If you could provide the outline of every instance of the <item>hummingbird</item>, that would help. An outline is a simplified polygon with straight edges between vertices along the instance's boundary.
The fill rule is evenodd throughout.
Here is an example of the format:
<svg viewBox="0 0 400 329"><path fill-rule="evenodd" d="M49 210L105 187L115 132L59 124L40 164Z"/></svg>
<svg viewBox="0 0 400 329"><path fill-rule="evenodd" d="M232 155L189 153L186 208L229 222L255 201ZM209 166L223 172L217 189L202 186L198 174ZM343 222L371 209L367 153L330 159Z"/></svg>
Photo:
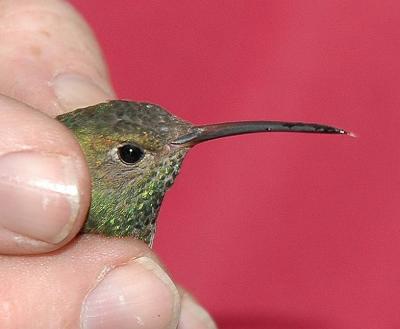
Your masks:
<svg viewBox="0 0 400 329"><path fill-rule="evenodd" d="M172 185L179 172L183 160L189 149L202 142L224 137L242 134L265 132L290 132L352 135L352 133L330 126L312 123L269 121L253 121L231 122L207 125L194 125L173 115L161 107L151 103L115 100L80 109L58 116L57 119L71 130L79 142L87 161L92 181L91 204L87 219L82 229L82 233L94 233L117 237L134 236L151 246L156 232L156 220L165 193Z"/></svg>

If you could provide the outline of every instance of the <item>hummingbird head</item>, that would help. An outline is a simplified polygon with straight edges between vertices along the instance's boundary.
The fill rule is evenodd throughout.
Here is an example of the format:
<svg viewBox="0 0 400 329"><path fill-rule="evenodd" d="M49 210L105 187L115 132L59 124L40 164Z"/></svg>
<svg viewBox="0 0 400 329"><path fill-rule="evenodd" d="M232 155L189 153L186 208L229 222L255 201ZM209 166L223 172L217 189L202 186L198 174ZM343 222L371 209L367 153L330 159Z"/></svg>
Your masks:
<svg viewBox="0 0 400 329"><path fill-rule="evenodd" d="M93 232L116 236L127 236L133 235L151 245L155 230L155 221L165 192L172 184L179 171L183 159L189 147L175 145L170 142L192 131L192 125L172 115L157 105L122 101L111 101L79 110L59 116L59 120L72 130L77 138L86 157L92 177L92 199L90 212L84 228L84 232Z"/></svg>
<svg viewBox="0 0 400 329"><path fill-rule="evenodd" d="M270 121L234 122L211 125L197 126L180 119L155 104L121 101L117 100L92 106L61 115L56 118L71 129L77 138L86 157L92 178L92 201L87 221L82 232L91 232L114 236L133 236L143 240L151 246L156 228L156 220L165 192L173 183L186 153L192 146L204 141L222 137L255 132L295 132L349 134L343 130L324 125Z"/></svg>

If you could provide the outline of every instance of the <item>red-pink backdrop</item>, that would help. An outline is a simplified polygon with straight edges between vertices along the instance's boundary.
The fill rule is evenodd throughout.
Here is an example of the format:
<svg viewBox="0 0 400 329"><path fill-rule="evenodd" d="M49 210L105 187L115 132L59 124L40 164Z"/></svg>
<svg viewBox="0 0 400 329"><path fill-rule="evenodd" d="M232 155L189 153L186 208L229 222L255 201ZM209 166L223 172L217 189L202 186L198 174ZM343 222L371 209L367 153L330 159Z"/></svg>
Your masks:
<svg viewBox="0 0 400 329"><path fill-rule="evenodd" d="M400 328L400 159L399 155L400 93L400 2L396 0L252 1L245 0L225 1L73 0L74 4L91 23L104 49L119 97L136 100L146 100L163 105L179 116L197 123L205 123L249 119L317 121L353 130L359 137L276 134L242 136L200 145L189 154L174 188L168 193L161 212L155 248L176 279L193 292L215 317L222 328L329 329Z"/></svg>

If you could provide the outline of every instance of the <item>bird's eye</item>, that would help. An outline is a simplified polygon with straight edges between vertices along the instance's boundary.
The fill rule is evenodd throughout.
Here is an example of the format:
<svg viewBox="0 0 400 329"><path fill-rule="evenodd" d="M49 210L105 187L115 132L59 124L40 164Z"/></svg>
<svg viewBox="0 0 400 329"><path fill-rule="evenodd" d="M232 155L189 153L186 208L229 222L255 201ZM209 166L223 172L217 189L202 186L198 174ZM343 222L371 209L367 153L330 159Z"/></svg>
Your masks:
<svg viewBox="0 0 400 329"><path fill-rule="evenodd" d="M118 147L118 155L121 161L125 163L126 164L134 164L141 160L142 159L144 155L144 151L140 148L135 145L128 143Z"/></svg>

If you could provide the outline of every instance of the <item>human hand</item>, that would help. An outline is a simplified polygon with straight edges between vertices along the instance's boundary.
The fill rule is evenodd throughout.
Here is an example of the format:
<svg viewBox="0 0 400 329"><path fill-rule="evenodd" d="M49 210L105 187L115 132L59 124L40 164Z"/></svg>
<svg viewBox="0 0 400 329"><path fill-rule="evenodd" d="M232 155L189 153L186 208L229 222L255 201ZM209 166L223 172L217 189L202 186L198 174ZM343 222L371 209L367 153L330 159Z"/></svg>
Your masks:
<svg viewBox="0 0 400 329"><path fill-rule="evenodd" d="M215 328L215 324L206 312L186 293L172 281L154 253L142 242L132 239L113 239L92 235L76 236L82 225L89 206L90 192L90 181L85 160L77 142L68 130L51 117L84 106L115 98L100 51L87 25L67 3L60 1L23 1L1 0L0 5L0 133L0 283L0 328L94 328L98 329L107 328Z"/></svg>

